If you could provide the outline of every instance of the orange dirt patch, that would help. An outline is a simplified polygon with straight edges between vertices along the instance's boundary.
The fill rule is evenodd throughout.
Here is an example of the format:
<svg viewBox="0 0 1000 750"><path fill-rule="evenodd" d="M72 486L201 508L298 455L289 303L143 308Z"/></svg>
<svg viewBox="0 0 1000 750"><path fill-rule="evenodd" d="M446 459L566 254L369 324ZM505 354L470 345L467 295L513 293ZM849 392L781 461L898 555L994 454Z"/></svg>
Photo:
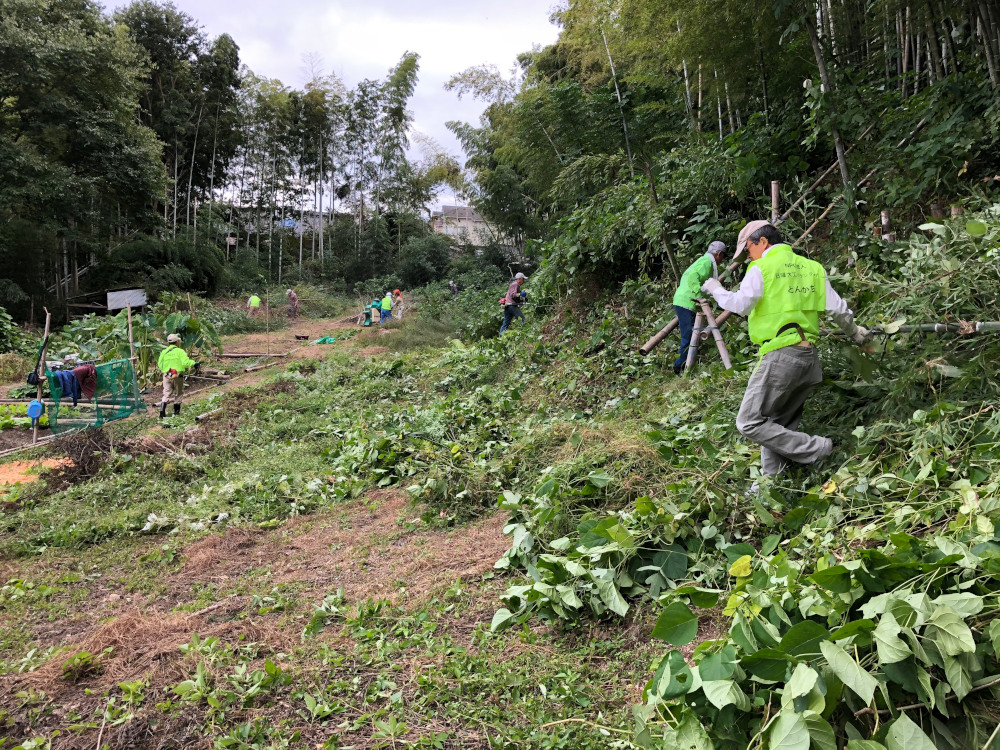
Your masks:
<svg viewBox="0 0 1000 750"><path fill-rule="evenodd" d="M65 458L54 458L31 461L16 461L0 465L0 486L31 482L39 480L39 470L45 468L64 468L73 462Z"/></svg>
<svg viewBox="0 0 1000 750"><path fill-rule="evenodd" d="M342 587L349 602L378 597L400 605L423 596L460 578L474 578L488 572L510 544L502 532L504 520L497 515L451 531L419 527L409 532L401 523L418 515L405 494L394 490L368 493L369 502L358 501L345 505L339 512L294 519L281 529L265 530L241 527L199 541L185 550L186 563L170 586L188 592L194 582L222 582L240 577L248 570L267 568L274 583L306 583L306 591L325 592Z"/></svg>
<svg viewBox="0 0 1000 750"><path fill-rule="evenodd" d="M375 356L387 352L389 348L382 346L370 346L359 350L357 353L362 356Z"/></svg>

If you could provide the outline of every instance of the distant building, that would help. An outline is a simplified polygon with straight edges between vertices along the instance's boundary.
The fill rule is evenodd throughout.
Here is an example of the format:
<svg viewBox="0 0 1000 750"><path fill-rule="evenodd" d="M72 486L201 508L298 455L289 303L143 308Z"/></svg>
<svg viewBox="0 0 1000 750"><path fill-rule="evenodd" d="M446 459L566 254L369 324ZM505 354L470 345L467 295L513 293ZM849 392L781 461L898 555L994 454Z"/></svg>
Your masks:
<svg viewBox="0 0 1000 750"><path fill-rule="evenodd" d="M464 244L480 247L487 245L494 235L485 219L473 207L463 206L454 206L444 205L441 210L432 212L430 224L434 232L452 237L457 241Z"/></svg>

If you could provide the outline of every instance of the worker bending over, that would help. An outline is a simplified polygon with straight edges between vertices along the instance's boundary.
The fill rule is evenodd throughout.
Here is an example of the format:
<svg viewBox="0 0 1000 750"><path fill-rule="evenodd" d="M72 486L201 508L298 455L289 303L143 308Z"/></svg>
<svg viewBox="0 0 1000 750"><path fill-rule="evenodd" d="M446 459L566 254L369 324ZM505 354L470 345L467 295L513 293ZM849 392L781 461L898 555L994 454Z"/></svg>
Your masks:
<svg viewBox="0 0 1000 750"><path fill-rule="evenodd" d="M247 305L250 317L255 317L259 311L261 303L261 298L256 293L252 293L248 300Z"/></svg>
<svg viewBox="0 0 1000 750"><path fill-rule="evenodd" d="M180 345L183 339L177 334L169 334L166 339L168 346L160 353L157 363L158 368L163 374L162 392L159 416L162 420L166 415L166 404L173 402L173 412L175 416L180 413L185 381L184 373L190 368L196 366L196 362L188 357L184 349Z"/></svg>
<svg viewBox="0 0 1000 750"><path fill-rule="evenodd" d="M701 296L701 287L709 279L718 279L718 265L726 250L725 244L720 241L713 241L708 247L707 251L686 269L681 278L673 299L673 304L681 335L681 341L679 354L673 365L673 372L678 375L682 372L686 364L687 353L692 335L695 316L696 299Z"/></svg>
<svg viewBox="0 0 1000 750"><path fill-rule="evenodd" d="M761 360L749 380L736 422L739 432L761 446L762 475L777 476L792 462L808 465L831 454L833 445L831 438L811 435L797 430L806 398L822 380L822 369L816 348L820 313L828 312L844 332L859 346L870 336L866 329L855 324L853 313L829 283L824 269L819 263L795 254L776 228L766 221L749 222L740 232L735 259L747 247L752 261L738 291L727 291L717 279L707 279L701 290L711 294L722 308L748 317L750 339L760 347ZM757 489L756 481L750 492Z"/></svg>
<svg viewBox="0 0 1000 750"><path fill-rule="evenodd" d="M299 307L299 300L297 294L291 289L286 289L286 295L288 299L288 315L289 319L293 320L297 318Z"/></svg>

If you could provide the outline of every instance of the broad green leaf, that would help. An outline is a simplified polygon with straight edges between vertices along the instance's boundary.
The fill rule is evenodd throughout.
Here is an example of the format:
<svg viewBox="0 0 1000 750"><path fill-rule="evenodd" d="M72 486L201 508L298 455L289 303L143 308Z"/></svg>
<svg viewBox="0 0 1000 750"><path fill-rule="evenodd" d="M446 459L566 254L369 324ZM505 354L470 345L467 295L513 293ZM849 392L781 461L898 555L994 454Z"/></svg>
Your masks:
<svg viewBox="0 0 1000 750"><path fill-rule="evenodd" d="M781 710L777 719L772 726L770 734L769 750L809 750L810 736L804 717L787 706Z"/></svg>
<svg viewBox="0 0 1000 750"><path fill-rule="evenodd" d="M714 750L714 745L702 725L693 713L685 713L685 715L677 729L666 729L662 747L668 747L672 750Z"/></svg>
<svg viewBox="0 0 1000 750"><path fill-rule="evenodd" d="M810 736L812 743L812 747L816 750L839 750L835 733L829 722L816 712L808 711L803 714Z"/></svg>
<svg viewBox="0 0 1000 750"><path fill-rule="evenodd" d="M885 746L878 742L871 740L850 740L847 745L847 750L886 750Z"/></svg>
<svg viewBox="0 0 1000 750"><path fill-rule="evenodd" d="M942 605L947 606L963 617L968 617L976 615L983 611L985 605L982 597L966 592L964 593L952 593L940 595L930 602L935 605Z"/></svg>
<svg viewBox="0 0 1000 750"><path fill-rule="evenodd" d="M856 660L841 648L828 641L822 641L820 645L820 650L831 668L838 678L867 704L871 703L878 683L875 678L861 667Z"/></svg>
<svg viewBox="0 0 1000 750"><path fill-rule="evenodd" d="M904 711L891 725L886 736L886 750L938 750L932 742L916 723L914 723Z"/></svg>
<svg viewBox="0 0 1000 750"><path fill-rule="evenodd" d="M782 704L785 705L791 704L795 699L804 696L808 696L816 685L820 675L814 669L803 663L799 663L795 668L790 678L782 690Z"/></svg>
<svg viewBox="0 0 1000 750"><path fill-rule="evenodd" d="M684 656L678 651L672 651L664 658L667 664L659 685L656 686L657 692L663 699L668 700L684 695L692 690L693 675L685 660Z"/></svg>
<svg viewBox="0 0 1000 750"><path fill-rule="evenodd" d="M707 681L702 683L702 690L707 698L716 708L721 709L729 705L734 705L740 710L746 712L751 710L751 701L734 681L727 679L723 680Z"/></svg>
<svg viewBox="0 0 1000 750"><path fill-rule="evenodd" d="M951 686L955 694L956 698L960 701L972 690L972 684L971 677L958 658L951 656L946 656L944 660L944 667L946 679Z"/></svg>
<svg viewBox="0 0 1000 750"><path fill-rule="evenodd" d="M737 658L735 649L731 645L727 645L718 653L709 654L698 663L699 673L703 680L708 681L726 680L731 678L735 672Z"/></svg>
<svg viewBox="0 0 1000 750"><path fill-rule="evenodd" d="M490 630L495 633L509 625L514 618L514 615L506 608L500 608L493 616Z"/></svg>
<svg viewBox="0 0 1000 750"><path fill-rule="evenodd" d="M978 220L971 220L966 223L966 230L969 235L975 237L979 237L983 236L987 233L988 229L987 225L983 222Z"/></svg>
<svg viewBox="0 0 1000 750"><path fill-rule="evenodd" d="M994 618L990 623L988 633L994 649L994 654L1000 659L1000 619Z"/></svg>
<svg viewBox="0 0 1000 750"><path fill-rule="evenodd" d="M885 664L893 664L904 660L912 654L911 650L899 636L901 629L894 616L890 613L886 613L881 619L872 634L876 644L880 660Z"/></svg>
<svg viewBox="0 0 1000 750"><path fill-rule="evenodd" d="M741 666L749 673L761 679L776 682L784 680L789 663L794 662L794 658L779 650L772 648L764 648L742 659Z"/></svg>
<svg viewBox="0 0 1000 750"><path fill-rule="evenodd" d="M820 653L818 645L821 641L828 640L830 636L830 630L813 621L805 620L792 627L782 638L778 647L781 651L796 656L806 656Z"/></svg>
<svg viewBox="0 0 1000 750"><path fill-rule="evenodd" d="M935 609L926 626L924 633L925 638L933 640L944 655L956 656L962 653L975 653L975 642L970 628L959 615L949 608L941 606Z"/></svg>
<svg viewBox="0 0 1000 750"><path fill-rule="evenodd" d="M849 570L842 565L837 565L817 572L809 576L810 580L822 587L834 593L848 593L851 589L851 574Z"/></svg>
<svg viewBox="0 0 1000 750"><path fill-rule="evenodd" d="M599 489L603 488L613 481L613 478L604 471L591 471L585 480L590 484Z"/></svg>
<svg viewBox="0 0 1000 750"><path fill-rule="evenodd" d="M688 644L697 636L698 628L698 619L683 602L675 602L661 612L651 636L677 646L682 646Z"/></svg>
<svg viewBox="0 0 1000 750"><path fill-rule="evenodd" d="M750 555L744 555L735 561L729 568L729 574L740 578L749 576L752 572L751 563L752 559Z"/></svg>
<svg viewBox="0 0 1000 750"><path fill-rule="evenodd" d="M629 606L622 597L615 582L592 574L591 577L597 587L598 593L603 603L612 611L621 616L626 616Z"/></svg>
<svg viewBox="0 0 1000 750"><path fill-rule="evenodd" d="M867 637L876 627L876 623L869 619L863 619L850 622L832 633L830 637L831 641L839 641L851 637L862 635L866 637L866 642L868 642Z"/></svg>

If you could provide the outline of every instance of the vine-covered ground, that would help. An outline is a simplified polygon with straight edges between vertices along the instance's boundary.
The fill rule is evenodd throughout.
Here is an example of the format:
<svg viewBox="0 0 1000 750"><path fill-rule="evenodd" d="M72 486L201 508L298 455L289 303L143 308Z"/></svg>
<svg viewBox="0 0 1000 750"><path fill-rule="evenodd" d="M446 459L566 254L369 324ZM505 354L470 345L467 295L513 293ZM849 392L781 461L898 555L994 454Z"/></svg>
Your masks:
<svg viewBox="0 0 1000 750"><path fill-rule="evenodd" d="M0 522L2 747L159 747L746 748L990 748L997 723L1000 483L995 336L903 334L877 337L863 353L833 336L821 348L827 379L807 405L804 429L830 435L838 447L830 460L765 484L758 498L744 495L756 475L757 450L734 430L735 414L755 356L740 322L725 333L737 366L725 372L712 352L684 379L670 374L675 338L647 358L635 350L667 317L668 284L633 283L529 312L529 324L500 339L460 341L454 334L500 324L494 302L424 300L421 314L390 334L367 333L322 349L264 383L211 397L157 426L152 420L75 438L77 465L11 491ZM983 213L986 235L962 223L932 226L886 253L832 252L825 260L834 282L868 325L997 319L997 211Z"/></svg>

